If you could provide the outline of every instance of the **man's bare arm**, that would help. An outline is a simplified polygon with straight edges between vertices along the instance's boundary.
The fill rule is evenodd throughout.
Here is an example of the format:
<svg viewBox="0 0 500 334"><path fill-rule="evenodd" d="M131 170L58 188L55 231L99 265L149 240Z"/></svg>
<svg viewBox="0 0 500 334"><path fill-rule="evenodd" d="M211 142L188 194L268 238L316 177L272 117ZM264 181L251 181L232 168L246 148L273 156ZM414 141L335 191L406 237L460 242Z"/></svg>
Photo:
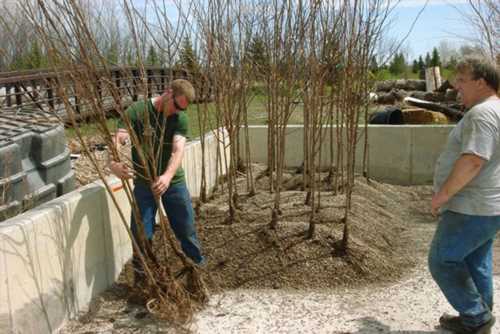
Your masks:
<svg viewBox="0 0 500 334"><path fill-rule="evenodd" d="M186 140L185 136L178 135L174 135L173 140L172 151L171 156L166 169L158 178L153 185L153 191L156 195L160 195L164 193L168 188L172 179L176 172L179 167L181 166L185 148Z"/></svg>
<svg viewBox="0 0 500 334"><path fill-rule="evenodd" d="M186 137L179 135L175 135L173 139L172 153L166 171L162 174L166 174L171 180L175 174L177 170L181 165L184 153L186 141Z"/></svg>
<svg viewBox="0 0 500 334"><path fill-rule="evenodd" d="M110 170L118 177L124 179L128 179L134 176L129 167L123 162L119 162L112 160L109 163ZM126 144L129 138L129 133L124 129L118 129L114 137L113 138L113 142L117 151L119 152L122 146Z"/></svg>

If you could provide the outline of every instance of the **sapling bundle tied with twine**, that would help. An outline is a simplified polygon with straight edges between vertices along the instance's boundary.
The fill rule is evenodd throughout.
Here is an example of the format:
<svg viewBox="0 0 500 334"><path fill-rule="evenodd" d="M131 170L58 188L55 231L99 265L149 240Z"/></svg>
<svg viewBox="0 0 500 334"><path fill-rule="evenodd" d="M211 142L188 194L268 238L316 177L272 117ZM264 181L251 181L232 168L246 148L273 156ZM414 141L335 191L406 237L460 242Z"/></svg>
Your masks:
<svg viewBox="0 0 500 334"><path fill-rule="evenodd" d="M148 78L141 50L149 43L160 43L162 33L152 32L144 17L126 0L123 4L123 19L128 25L128 36L132 42L130 47L134 52L138 70L131 71L125 66L118 67L103 55L96 27L105 25L93 11L76 1L26 1L21 8L29 19L45 49L55 78L52 82L65 109L65 119L74 129L83 153L90 162L104 185L110 198L117 209L121 221L131 240L133 249L144 271L145 280L137 288L146 301L148 310L159 317L181 324L189 320L195 310L207 302L208 294L199 269L181 251L163 209L159 209L160 247L153 251L151 243L146 240L137 203L132 193L133 187L130 180L122 180L127 200L120 202L111 188L106 165L102 163L88 144L88 139L82 134L80 121L84 118L96 124L96 135L109 149L109 160L126 163L131 170L144 171L144 175L138 175L152 184L162 172L157 168L164 146L155 144L165 131L165 122L154 128L147 113L143 115L144 133L136 133L134 127L125 110L131 95L146 101L154 92ZM133 146L137 148L140 166L135 166L129 155L118 149L115 140L115 129L109 126L108 117L104 103L112 103L115 113L121 120ZM182 39L182 35L163 31L168 37L161 41L168 54L174 59L177 42ZM138 225L138 237L134 238L129 223L128 209L130 207ZM174 261L180 262L186 275L177 276L170 264ZM157 9L156 14L167 22L166 14ZM162 208L161 199L156 195L155 201L158 208ZM120 71L120 82L112 74ZM167 77L166 82L172 81L173 77ZM149 35L154 33L154 38Z"/></svg>

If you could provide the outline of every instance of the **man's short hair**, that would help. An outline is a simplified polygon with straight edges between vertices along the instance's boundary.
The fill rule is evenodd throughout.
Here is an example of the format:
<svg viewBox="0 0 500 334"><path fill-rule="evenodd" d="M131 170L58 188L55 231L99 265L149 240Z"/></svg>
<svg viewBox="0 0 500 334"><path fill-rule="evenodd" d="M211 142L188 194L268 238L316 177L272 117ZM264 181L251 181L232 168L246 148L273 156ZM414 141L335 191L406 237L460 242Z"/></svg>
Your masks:
<svg viewBox="0 0 500 334"><path fill-rule="evenodd" d="M488 86L496 92L499 90L500 80L500 76L495 66L485 61L475 58L467 58L457 64L457 69L458 73L469 73L474 80L484 79Z"/></svg>
<svg viewBox="0 0 500 334"><path fill-rule="evenodd" d="M189 103L192 103L195 99L195 90L192 84L188 81L184 79L176 79L171 82L170 88L172 89L173 94L174 98L176 96L182 96L182 95L186 97Z"/></svg>

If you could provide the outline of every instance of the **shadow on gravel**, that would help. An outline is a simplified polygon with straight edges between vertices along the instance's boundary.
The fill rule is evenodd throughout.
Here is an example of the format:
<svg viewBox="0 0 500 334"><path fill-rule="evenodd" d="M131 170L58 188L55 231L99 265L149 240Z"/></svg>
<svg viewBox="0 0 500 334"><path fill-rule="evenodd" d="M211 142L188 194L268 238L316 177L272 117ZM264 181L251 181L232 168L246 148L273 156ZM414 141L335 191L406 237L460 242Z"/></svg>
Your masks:
<svg viewBox="0 0 500 334"><path fill-rule="evenodd" d="M343 332L339 332L336 334L372 334L376 333L379 334L450 334L451 332L442 329L430 330L392 330L389 326L384 324L378 320L374 318L370 317L365 317L356 320L361 323L362 327L355 331Z"/></svg>

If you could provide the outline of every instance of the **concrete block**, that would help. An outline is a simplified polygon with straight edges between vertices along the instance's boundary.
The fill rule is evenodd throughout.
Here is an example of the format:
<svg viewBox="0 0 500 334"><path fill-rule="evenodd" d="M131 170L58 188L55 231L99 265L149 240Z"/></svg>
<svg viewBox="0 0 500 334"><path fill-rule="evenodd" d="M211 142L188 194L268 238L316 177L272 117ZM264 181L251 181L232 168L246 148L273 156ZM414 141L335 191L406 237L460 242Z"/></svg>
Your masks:
<svg viewBox="0 0 500 334"><path fill-rule="evenodd" d="M293 167L300 166L303 162L304 157L303 152L303 146L304 134L302 126L292 126L287 127L286 131L285 148L285 165L288 167ZM265 146L266 158L267 162L267 142Z"/></svg>
<svg viewBox="0 0 500 334"><path fill-rule="evenodd" d="M0 148L0 157L3 157L0 160L0 178L7 178L18 173L22 171L20 146L16 143L12 142L6 142Z"/></svg>
<svg viewBox="0 0 500 334"><path fill-rule="evenodd" d="M39 242L43 237L36 235L34 221L29 218L9 226L8 233L1 232L0 236L3 240L4 248L2 252L5 256L7 282L8 280L9 308L11 320L9 331L16 333L47 333L54 330L53 323L61 323L65 315L60 309L61 305L58 294L47 293L57 289L60 282L60 270L57 270L57 264L52 262L52 258L47 252L50 245L45 245Z"/></svg>
<svg viewBox="0 0 500 334"><path fill-rule="evenodd" d="M67 176L67 174L71 172L71 168L70 153L69 149L65 149L62 153L55 157L40 164L39 168L40 172L43 176L45 182L49 183L53 183L58 181L62 177Z"/></svg>
<svg viewBox="0 0 500 334"><path fill-rule="evenodd" d="M453 125L443 126L423 126L422 125L412 127L411 163L412 169L411 174L410 184L431 184L433 180L433 174L436 161L444 147L445 146L448 135L454 127Z"/></svg>
<svg viewBox="0 0 500 334"><path fill-rule="evenodd" d="M267 164L267 141L268 133L267 126L260 126L256 125L249 128L250 145L251 155L252 162L258 163ZM243 147L240 151L243 152L245 143L243 132L241 132L240 142L242 143Z"/></svg>
<svg viewBox="0 0 500 334"><path fill-rule="evenodd" d="M112 177L107 180L113 195L119 203L121 211L125 220L125 224L109 193L104 189L102 196L103 207L102 210L102 219L104 232L105 246L105 254L107 275L108 285L113 284L119 275L123 266L132 256L132 247L129 235L125 226L129 226L130 222L130 218L131 206L122 184L119 179ZM101 182L96 183L101 184Z"/></svg>
<svg viewBox="0 0 500 334"><path fill-rule="evenodd" d="M198 196L199 192L198 179L198 174L201 173L201 166L197 160L196 157L201 150L201 144L198 142L192 142L187 145L184 156L182 165L185 173L186 182L190 193L193 196Z"/></svg>
<svg viewBox="0 0 500 334"><path fill-rule="evenodd" d="M25 211L36 205L50 200L63 193L73 189L73 174L71 170L70 153L66 146L66 140L64 136L64 127L56 122L40 122L35 119L37 114L20 112L22 113L0 115L0 122L2 126L0 130L0 191L7 200L5 204L16 201L24 205L20 208ZM16 213L0 208L0 221ZM59 179L65 179L64 185L58 186ZM57 187L60 192L55 192ZM50 115L46 115L50 120Z"/></svg>
<svg viewBox="0 0 500 334"><path fill-rule="evenodd" d="M9 329L12 327L12 323L10 309L10 296L8 288L9 282L7 274L7 270L5 260L5 253L1 250L5 249L3 238L0 238L0 329Z"/></svg>
<svg viewBox="0 0 500 334"><path fill-rule="evenodd" d="M368 152L367 165L370 176L377 180L390 183L406 185L413 184L426 184L432 181L434 164L442 148L453 125L403 125L399 126L389 125L368 125ZM287 128L285 163L286 167L299 167L303 161L303 126L292 125ZM267 164L267 126L253 126L249 128L251 159L255 162ZM365 128L360 126L357 133L358 141L356 148L356 172L361 173L363 168ZM330 135L329 128L325 128L323 135L321 167L326 167L330 165ZM336 143L337 132L334 127L333 143ZM243 153L245 143L242 136L241 140ZM335 145L333 154L337 155L337 149ZM346 142L344 132L342 139Z"/></svg>
<svg viewBox="0 0 500 334"><path fill-rule="evenodd" d="M89 185L49 203L45 204L18 217L4 222L0 228L0 234L4 247L0 252L5 258L9 293L11 302L9 308L11 319L10 330L26 333L50 333L60 326L66 318L73 316L88 304L90 300L109 286L105 245L111 241L105 240L103 216L104 188L94 185Z"/></svg>
<svg viewBox="0 0 500 334"><path fill-rule="evenodd" d="M61 178L57 180L57 195L60 196L64 194L69 192L75 188L75 176L73 170L70 170L68 173Z"/></svg>
<svg viewBox="0 0 500 334"><path fill-rule="evenodd" d="M378 131L377 125L369 128L368 139L370 143L369 152L369 163L370 173L373 177L387 182L399 184L410 184L410 178L411 168L410 164L411 134L411 127L402 126L394 127L388 127L382 126L383 131Z"/></svg>
<svg viewBox="0 0 500 334"><path fill-rule="evenodd" d="M211 190L215 184L217 177L226 170L224 152L226 152L226 158L230 159L230 148L228 144L229 140L227 135L227 131L223 131L219 129L205 136L205 174L207 186L207 191ZM188 188L192 197L198 197L200 193L200 189L202 176L202 150L200 141L194 141L189 144L186 149L183 161L183 166L186 176L186 180Z"/></svg>
<svg viewBox="0 0 500 334"><path fill-rule="evenodd" d="M65 210L65 215L63 219L67 224L64 228L64 234L62 237L65 241L65 248L71 252L71 262L76 263L75 268L90 268L95 266L105 260L102 254L104 254L104 230L103 226L106 222L102 221L103 199L103 189L93 184L92 185L83 187L77 192L71 194L74 196L67 196L63 202L58 202ZM64 225L57 227L61 229ZM55 230L54 233L59 233Z"/></svg>
<svg viewBox="0 0 500 334"><path fill-rule="evenodd" d="M65 150L66 143L63 126L58 126L46 131L42 132L33 134L31 153L30 153L33 159L38 162L44 162L52 159L58 155Z"/></svg>

